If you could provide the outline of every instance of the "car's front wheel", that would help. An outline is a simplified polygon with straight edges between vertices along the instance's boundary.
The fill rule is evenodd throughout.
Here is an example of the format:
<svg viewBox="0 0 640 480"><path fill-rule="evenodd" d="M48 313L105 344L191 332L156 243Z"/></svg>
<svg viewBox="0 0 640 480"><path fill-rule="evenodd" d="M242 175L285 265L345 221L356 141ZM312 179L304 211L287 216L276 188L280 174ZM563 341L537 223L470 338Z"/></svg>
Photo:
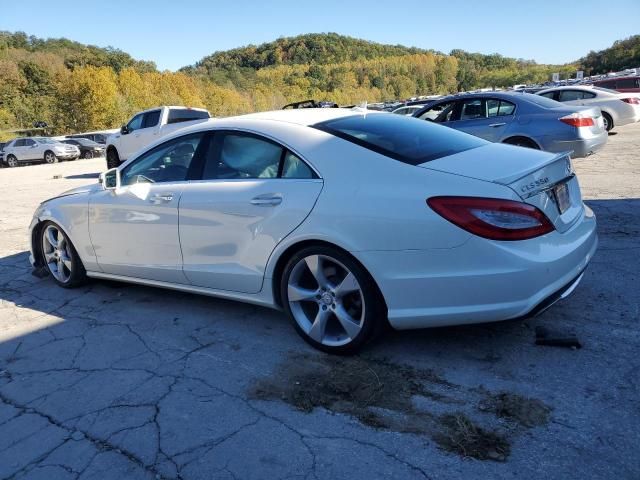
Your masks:
<svg viewBox="0 0 640 480"><path fill-rule="evenodd" d="M316 348L329 353L340 354L353 354L379 332L384 324L384 310L380 296L374 282L363 266L352 257L339 249L327 246L310 246L293 255L284 268L280 287L282 303L294 326L303 339Z"/></svg>
<svg viewBox="0 0 640 480"><path fill-rule="evenodd" d="M52 222L46 222L42 227L40 231L42 260L50 273L58 285L67 288L72 288L83 284L86 280L86 272L74 246L66 235L58 225Z"/></svg>
<svg viewBox="0 0 640 480"><path fill-rule="evenodd" d="M18 162L16 157L13 155L8 155L6 162L8 166L13 168L18 166Z"/></svg>
<svg viewBox="0 0 640 480"><path fill-rule="evenodd" d="M93 155L91 151L85 151L85 152L82 156L82 158L86 159L90 159L93 158Z"/></svg>
<svg viewBox="0 0 640 480"><path fill-rule="evenodd" d="M46 153L45 151L44 159L46 163L51 164L59 162L57 157L53 152L49 151L47 151Z"/></svg>

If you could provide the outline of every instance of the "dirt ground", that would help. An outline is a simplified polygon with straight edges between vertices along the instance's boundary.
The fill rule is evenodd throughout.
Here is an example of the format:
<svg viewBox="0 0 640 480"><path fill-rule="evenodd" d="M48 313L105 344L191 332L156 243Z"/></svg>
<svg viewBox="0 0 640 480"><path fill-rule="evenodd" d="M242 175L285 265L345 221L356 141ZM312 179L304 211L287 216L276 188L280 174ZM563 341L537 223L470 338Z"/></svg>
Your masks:
<svg viewBox="0 0 640 480"><path fill-rule="evenodd" d="M619 128L601 154L574 161L586 202L598 214L600 247L576 292L535 319L408 332L390 332L355 358L328 357L307 347L280 312L233 302L156 289L97 281L71 292L56 287L50 279L31 276L27 258L26 230L36 204L69 188L93 182L105 167L103 158L0 170L3 206L0 227L0 478L112 478L373 479L377 478L478 479L547 478L578 479L640 479L640 281L640 124ZM535 345L535 328L540 327L578 336L583 348L575 349Z"/></svg>

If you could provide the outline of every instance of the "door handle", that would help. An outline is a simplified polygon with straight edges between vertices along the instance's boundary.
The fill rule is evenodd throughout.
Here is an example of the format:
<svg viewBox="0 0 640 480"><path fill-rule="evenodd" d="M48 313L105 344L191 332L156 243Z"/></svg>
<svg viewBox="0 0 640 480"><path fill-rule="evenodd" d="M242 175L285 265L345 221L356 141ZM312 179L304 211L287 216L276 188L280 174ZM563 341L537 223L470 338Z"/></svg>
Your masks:
<svg viewBox="0 0 640 480"><path fill-rule="evenodd" d="M506 122L500 122L502 123L497 123L489 124L489 127L493 127L494 128L506 125Z"/></svg>
<svg viewBox="0 0 640 480"><path fill-rule="evenodd" d="M172 201L173 199L173 194L171 193L165 193L161 194L155 194L150 197L150 201L154 203L167 203Z"/></svg>
<svg viewBox="0 0 640 480"><path fill-rule="evenodd" d="M282 197L279 195L268 194L262 195L252 198L250 202L252 205L263 206L276 206L282 203Z"/></svg>

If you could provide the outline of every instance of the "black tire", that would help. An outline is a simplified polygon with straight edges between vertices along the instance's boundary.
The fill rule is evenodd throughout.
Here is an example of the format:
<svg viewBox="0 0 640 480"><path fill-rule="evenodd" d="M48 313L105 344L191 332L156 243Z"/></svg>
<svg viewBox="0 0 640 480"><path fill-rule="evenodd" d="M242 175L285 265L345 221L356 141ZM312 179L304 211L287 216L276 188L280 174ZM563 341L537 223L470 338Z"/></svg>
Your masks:
<svg viewBox="0 0 640 480"><path fill-rule="evenodd" d="M306 342L315 348L330 354L345 355L351 355L356 353L368 342L377 336L387 324L386 315L386 309L376 284L368 272L360 263L347 253L335 247L320 245L305 248L295 253L288 261L284 268L280 282L281 302L287 315L298 333ZM315 255L332 258L336 260L347 268L356 279L359 286L363 303L362 307L364 311L361 322L360 330L358 334L346 344L337 346L324 344L312 338L305 332L296 319L290 305L288 290L291 275L295 267L306 258ZM337 317L333 317L336 322Z"/></svg>
<svg viewBox="0 0 640 480"><path fill-rule="evenodd" d="M38 231L38 238L40 255L40 259L44 269L46 269L55 282L60 286L64 288L74 288L82 285L87 282L86 270L72 242L59 226L55 223L50 221L45 221L40 227ZM64 236L66 243L66 250L71 262L70 274L68 280L62 281L57 278L52 268L47 262L45 258L45 254L44 237L49 226L53 227Z"/></svg>
<svg viewBox="0 0 640 480"><path fill-rule="evenodd" d="M110 169L118 167L120 165L120 161L119 156L115 148L109 148L107 151L106 158L107 168Z"/></svg>
<svg viewBox="0 0 640 480"><path fill-rule="evenodd" d="M506 139L503 143L521 147L534 149L539 150L538 145L533 141L525 137L511 137L513 138Z"/></svg>
<svg viewBox="0 0 640 480"><path fill-rule="evenodd" d="M44 155L44 161L49 164L59 163L59 160L55 154L51 151L46 151Z"/></svg>
<svg viewBox="0 0 640 480"><path fill-rule="evenodd" d="M82 158L85 159L91 159L93 158L93 154L92 152L87 150L87 151L84 152L84 154L82 154Z"/></svg>
<svg viewBox="0 0 640 480"><path fill-rule="evenodd" d="M7 166L14 168L18 166L19 165L18 162L17 158L13 155L8 155L6 161Z"/></svg>
<svg viewBox="0 0 640 480"><path fill-rule="evenodd" d="M602 112L604 123L605 128L607 132L611 131L614 127L614 123L612 118L608 113L604 112Z"/></svg>

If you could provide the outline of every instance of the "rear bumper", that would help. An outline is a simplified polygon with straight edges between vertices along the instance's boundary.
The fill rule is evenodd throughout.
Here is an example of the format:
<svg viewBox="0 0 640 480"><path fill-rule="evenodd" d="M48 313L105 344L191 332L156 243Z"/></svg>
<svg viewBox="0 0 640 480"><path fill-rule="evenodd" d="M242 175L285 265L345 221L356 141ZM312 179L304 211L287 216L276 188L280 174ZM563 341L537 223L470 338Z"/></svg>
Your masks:
<svg viewBox="0 0 640 480"><path fill-rule="evenodd" d="M606 131L591 138L567 140L556 140L549 143L545 149L550 152L558 153L572 151L571 158L577 158L586 157L599 151L605 146L608 139L608 133Z"/></svg>
<svg viewBox="0 0 640 480"><path fill-rule="evenodd" d="M623 126L628 124L632 124L637 122L640 121L640 113L635 113L633 114L628 116L620 117L616 118L618 119L614 119L614 127L619 126Z"/></svg>
<svg viewBox="0 0 640 480"><path fill-rule="evenodd" d="M383 252L358 252L357 256L367 266L378 283L387 304L390 324L397 329L409 329L506 320L536 314L570 293L580 280L582 273L593 256L597 246L596 221L592 211L586 206L582 219L565 233L556 232L524 242L495 242L472 236L464 245L457 248L423 251Z"/></svg>

